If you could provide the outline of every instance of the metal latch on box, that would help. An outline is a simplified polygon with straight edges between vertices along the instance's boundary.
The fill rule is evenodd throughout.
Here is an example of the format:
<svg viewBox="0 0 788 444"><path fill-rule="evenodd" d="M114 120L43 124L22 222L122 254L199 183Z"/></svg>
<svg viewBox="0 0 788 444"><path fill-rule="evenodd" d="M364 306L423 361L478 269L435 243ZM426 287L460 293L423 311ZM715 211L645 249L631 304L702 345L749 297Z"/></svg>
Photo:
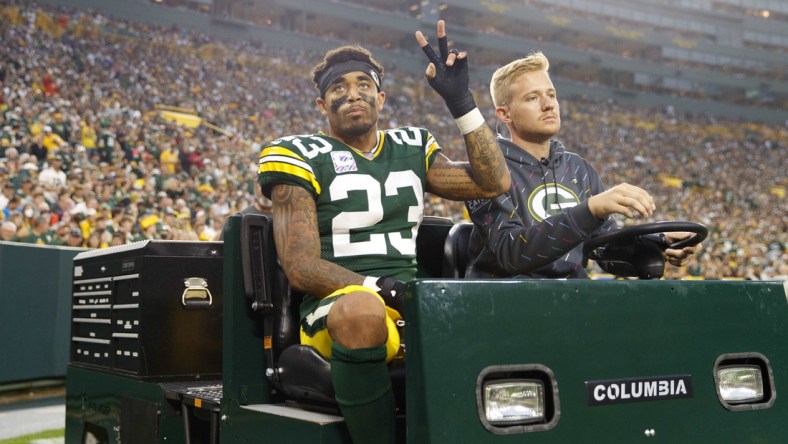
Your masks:
<svg viewBox="0 0 788 444"><path fill-rule="evenodd" d="M185 289L182 296L182 304L187 308L204 308L212 305L212 296L208 288L208 284L206 279L198 277L192 277L184 280Z"/></svg>

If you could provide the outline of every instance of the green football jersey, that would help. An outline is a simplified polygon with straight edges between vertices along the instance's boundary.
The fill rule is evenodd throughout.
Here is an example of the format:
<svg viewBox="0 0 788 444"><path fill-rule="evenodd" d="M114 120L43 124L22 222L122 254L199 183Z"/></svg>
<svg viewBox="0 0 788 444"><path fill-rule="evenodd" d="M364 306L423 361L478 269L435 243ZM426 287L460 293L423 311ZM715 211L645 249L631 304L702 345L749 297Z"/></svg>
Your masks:
<svg viewBox="0 0 788 444"><path fill-rule="evenodd" d="M265 195L269 197L272 186L281 182L306 188L315 197L320 237L322 258L363 275L392 276L402 280L413 279L416 271L416 235L423 216L426 173L441 148L425 128L404 127L378 132L378 143L368 157L351 147L323 133L286 137L275 140L262 150L259 161L258 180Z"/></svg>

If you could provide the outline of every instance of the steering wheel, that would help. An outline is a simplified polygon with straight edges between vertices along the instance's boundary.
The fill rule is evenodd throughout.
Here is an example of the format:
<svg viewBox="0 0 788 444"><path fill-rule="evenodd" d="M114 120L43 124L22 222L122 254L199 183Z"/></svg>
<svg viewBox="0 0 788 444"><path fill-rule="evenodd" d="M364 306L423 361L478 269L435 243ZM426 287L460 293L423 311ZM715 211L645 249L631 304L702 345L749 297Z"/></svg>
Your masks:
<svg viewBox="0 0 788 444"><path fill-rule="evenodd" d="M606 267L609 271L618 276L636 276L642 279L660 278L664 272L664 258L663 253L667 248L678 249L696 245L704 240L708 234L708 229L705 225L693 222L683 221L671 221L650 223L626 227L597 236L584 243L583 253L587 258L600 262L606 263ZM664 239L645 236L652 234L670 232L691 232L695 235L669 245Z"/></svg>

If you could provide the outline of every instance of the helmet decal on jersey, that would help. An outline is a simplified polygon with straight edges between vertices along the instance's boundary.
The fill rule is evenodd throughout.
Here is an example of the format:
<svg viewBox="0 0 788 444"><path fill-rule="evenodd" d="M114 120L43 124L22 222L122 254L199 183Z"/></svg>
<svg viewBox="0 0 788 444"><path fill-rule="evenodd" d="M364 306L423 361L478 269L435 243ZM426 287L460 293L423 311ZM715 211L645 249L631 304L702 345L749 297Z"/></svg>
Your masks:
<svg viewBox="0 0 788 444"><path fill-rule="evenodd" d="M579 204L580 200L573 191L559 184L551 183L539 186L529 195L527 204L529 212L533 218L540 222L551 216L559 214L565 210Z"/></svg>
<svg viewBox="0 0 788 444"><path fill-rule="evenodd" d="M353 157L352 153L345 151L332 151L330 153L335 171L337 174L356 171L358 170L356 163Z"/></svg>

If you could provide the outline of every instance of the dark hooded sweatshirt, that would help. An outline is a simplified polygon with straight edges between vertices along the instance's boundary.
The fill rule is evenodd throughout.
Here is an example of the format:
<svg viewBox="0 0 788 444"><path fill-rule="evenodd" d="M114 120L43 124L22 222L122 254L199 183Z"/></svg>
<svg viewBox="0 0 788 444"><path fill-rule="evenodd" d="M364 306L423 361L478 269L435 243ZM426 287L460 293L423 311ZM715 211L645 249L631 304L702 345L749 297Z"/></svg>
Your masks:
<svg viewBox="0 0 788 444"><path fill-rule="evenodd" d="M466 276L472 278L502 277L543 278L587 278L581 243L596 234L606 232L617 227L613 218L599 219L592 215L588 207L588 198L605 190L597 172L587 161L575 153L567 152L558 140L551 141L549 158L537 159L508 140L499 138L498 143L506 159L512 179L510 190L497 198L467 201L466 205L474 226L469 245L469 265Z"/></svg>

